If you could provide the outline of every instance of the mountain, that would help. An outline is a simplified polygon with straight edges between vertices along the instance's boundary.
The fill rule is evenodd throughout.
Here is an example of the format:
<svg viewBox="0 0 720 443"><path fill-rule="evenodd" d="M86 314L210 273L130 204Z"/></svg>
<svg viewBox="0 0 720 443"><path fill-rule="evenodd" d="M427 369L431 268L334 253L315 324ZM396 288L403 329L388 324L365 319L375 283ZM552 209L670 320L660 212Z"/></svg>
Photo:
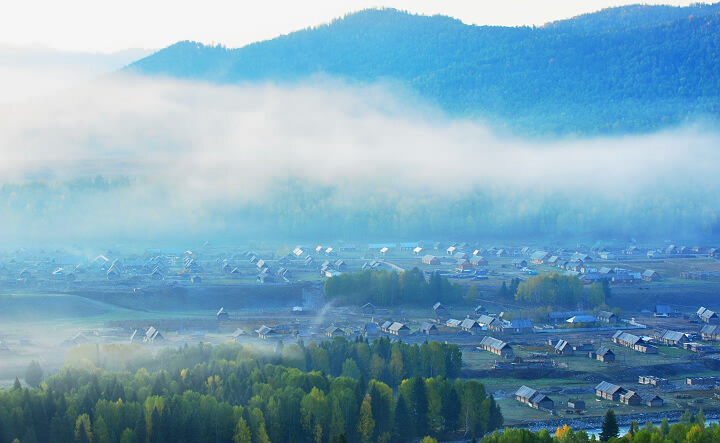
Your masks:
<svg viewBox="0 0 720 443"><path fill-rule="evenodd" d="M229 84L252 82L296 82L321 73L352 82L398 81L452 115L484 118L510 130L526 134L595 134L648 132L692 121L717 120L720 115L720 3L685 7L655 6L634 6L613 8L537 27L503 27L467 25L446 16L417 16L391 9L361 11L324 25L235 49L182 41L128 66L128 72Z"/></svg>

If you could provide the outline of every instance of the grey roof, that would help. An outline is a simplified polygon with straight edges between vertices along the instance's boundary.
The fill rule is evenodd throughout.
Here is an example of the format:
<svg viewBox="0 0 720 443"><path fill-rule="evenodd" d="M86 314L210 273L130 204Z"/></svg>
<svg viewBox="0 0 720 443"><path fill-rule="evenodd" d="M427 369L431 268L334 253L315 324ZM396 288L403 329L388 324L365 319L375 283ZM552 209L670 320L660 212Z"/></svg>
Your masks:
<svg viewBox="0 0 720 443"><path fill-rule="evenodd" d="M569 347L569 343L566 341L561 339L558 342L555 346L554 348L561 351L567 347Z"/></svg>
<svg viewBox="0 0 720 443"><path fill-rule="evenodd" d="M263 335L267 335L275 332L274 329L271 328L264 325L257 330L258 334Z"/></svg>
<svg viewBox="0 0 720 443"><path fill-rule="evenodd" d="M409 330L409 328L405 325L403 323L395 322L388 328L391 331L396 331L396 332L404 329L405 330Z"/></svg>
<svg viewBox="0 0 720 443"><path fill-rule="evenodd" d="M514 319L510 321L510 327L514 329L524 329L531 328L533 327L531 321L528 319Z"/></svg>
<svg viewBox="0 0 720 443"><path fill-rule="evenodd" d="M391 321L386 321L382 324L381 328L384 329L388 329L391 325L392 327L393 322Z"/></svg>
<svg viewBox="0 0 720 443"><path fill-rule="evenodd" d="M571 318L575 316L582 315L588 315L587 311L557 311L548 313L548 318L553 319L559 319L563 320Z"/></svg>
<svg viewBox="0 0 720 443"><path fill-rule="evenodd" d="M566 320L566 322L571 323L594 323L598 321L598 319L593 316L589 315L578 315L576 316L569 318L571 319Z"/></svg>
<svg viewBox="0 0 720 443"><path fill-rule="evenodd" d="M703 334L713 335L719 333L720 333L720 326L716 325L706 325L704 326L703 326L700 332Z"/></svg>
<svg viewBox="0 0 720 443"><path fill-rule="evenodd" d="M216 315L219 315L225 313L223 314L227 314L227 313L224 309L224 307L221 307L219 311L218 311Z"/></svg>
<svg viewBox="0 0 720 443"><path fill-rule="evenodd" d="M596 392L597 391L604 392L604 393L613 394L620 390L624 389L620 386L607 382L604 381L600 383L595 387Z"/></svg>
<svg viewBox="0 0 720 443"><path fill-rule="evenodd" d="M485 337L484 337L480 344L483 346L487 346L494 349L499 350L509 346L508 344L500 340L493 337L487 336Z"/></svg>
<svg viewBox="0 0 720 443"><path fill-rule="evenodd" d="M597 318L602 320L607 319L615 315L611 312L607 311L599 311L596 316Z"/></svg>
<svg viewBox="0 0 720 443"><path fill-rule="evenodd" d="M538 394L538 391L536 390L523 385L516 391L515 395L520 397L529 401L531 399L536 395Z"/></svg>
<svg viewBox="0 0 720 443"><path fill-rule="evenodd" d="M685 336L684 333L676 331L668 330L667 330L660 336L662 340L674 341L678 341L682 340Z"/></svg>
<svg viewBox="0 0 720 443"><path fill-rule="evenodd" d="M445 309L445 307L439 302L438 302L434 304L432 309L435 310L441 309Z"/></svg>
<svg viewBox="0 0 720 443"><path fill-rule="evenodd" d="M235 330L231 336L235 338L239 337L240 335L244 335L245 333L243 329L239 328Z"/></svg>
<svg viewBox="0 0 720 443"><path fill-rule="evenodd" d="M491 325L496 324L500 321L496 318L488 315L480 315L480 316L477 321L478 323L482 324Z"/></svg>
<svg viewBox="0 0 720 443"><path fill-rule="evenodd" d="M460 325L460 327L466 329L470 329L474 327L479 327L479 325L476 320L465 318Z"/></svg>
<svg viewBox="0 0 720 443"><path fill-rule="evenodd" d="M624 343L628 343L629 344L634 345L643 340L639 337L635 335L628 333L620 331L618 331L613 337Z"/></svg>
<svg viewBox="0 0 720 443"><path fill-rule="evenodd" d="M656 305L655 310L656 313L661 314L669 314L673 311L671 311L671 307L667 305Z"/></svg>
<svg viewBox="0 0 720 443"><path fill-rule="evenodd" d="M543 260L549 256L549 253L548 253L544 251L536 251L538 252L534 252L531 256L531 259L536 260Z"/></svg>
<svg viewBox="0 0 720 443"><path fill-rule="evenodd" d="M433 323L427 322L425 322L420 325L420 330L421 332L425 332L433 329L437 329L437 328Z"/></svg>
<svg viewBox="0 0 720 443"><path fill-rule="evenodd" d="M647 270L641 274L643 275L641 276L645 277L649 277L656 276L657 274L655 271L651 270Z"/></svg>
<svg viewBox="0 0 720 443"><path fill-rule="evenodd" d="M614 352L607 347L603 346L604 347L599 348L596 354L602 356L609 354L614 355Z"/></svg>
<svg viewBox="0 0 720 443"><path fill-rule="evenodd" d="M341 329L335 326L331 326L325 329L326 334L327 333L334 333L338 331L343 332Z"/></svg>

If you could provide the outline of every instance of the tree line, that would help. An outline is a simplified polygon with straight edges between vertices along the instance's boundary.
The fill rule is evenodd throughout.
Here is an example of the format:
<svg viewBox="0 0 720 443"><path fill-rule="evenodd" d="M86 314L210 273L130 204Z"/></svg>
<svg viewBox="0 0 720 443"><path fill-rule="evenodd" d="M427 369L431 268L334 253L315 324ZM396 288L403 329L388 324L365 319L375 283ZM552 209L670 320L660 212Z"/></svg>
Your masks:
<svg viewBox="0 0 720 443"><path fill-rule="evenodd" d="M465 292L459 284L451 284L447 278L441 276L439 272L433 272L427 281L423 272L417 268L399 273L385 269L375 270L365 270L352 273L345 273L327 279L324 285L324 290L326 297L353 304L370 302L379 306L392 306L410 303L414 304L425 303L430 305L438 301L445 303L452 303L461 301Z"/></svg>
<svg viewBox="0 0 720 443"><path fill-rule="evenodd" d="M460 433L478 437L502 426L502 413L481 382L447 378L442 375L431 377L414 376L406 378L394 389L388 384L345 368L338 377L316 370L306 371L247 357L260 351L255 348L243 353L246 346L229 343L217 346L203 345L161 351L156 359L197 359L198 354L207 356L207 360L190 367L150 372L143 367L134 373L127 371L112 372L97 367L87 358L83 367L65 367L57 374L45 380L35 389L22 388L18 381L13 389L0 392L0 442L105 442L139 443L170 442L233 442L237 443L278 442L401 442L428 435L442 437ZM268 359L280 361L286 346L269 353Z"/></svg>

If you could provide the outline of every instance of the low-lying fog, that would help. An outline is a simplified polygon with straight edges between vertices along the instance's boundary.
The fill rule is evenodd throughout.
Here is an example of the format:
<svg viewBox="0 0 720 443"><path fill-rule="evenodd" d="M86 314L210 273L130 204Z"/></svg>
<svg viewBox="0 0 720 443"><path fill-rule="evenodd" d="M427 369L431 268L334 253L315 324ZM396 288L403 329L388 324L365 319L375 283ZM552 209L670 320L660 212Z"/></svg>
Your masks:
<svg viewBox="0 0 720 443"><path fill-rule="evenodd" d="M0 106L0 181L5 185L0 192L0 241L20 244L48 241L149 240L273 237L288 241L304 238L330 239L431 238L492 235L516 236L617 235L716 238L720 235L718 185L720 134L693 126L656 134L618 137L529 140L498 134L479 121L450 119L396 85L353 86L321 77L300 86L259 85L221 86L162 79L115 76L24 104Z"/></svg>

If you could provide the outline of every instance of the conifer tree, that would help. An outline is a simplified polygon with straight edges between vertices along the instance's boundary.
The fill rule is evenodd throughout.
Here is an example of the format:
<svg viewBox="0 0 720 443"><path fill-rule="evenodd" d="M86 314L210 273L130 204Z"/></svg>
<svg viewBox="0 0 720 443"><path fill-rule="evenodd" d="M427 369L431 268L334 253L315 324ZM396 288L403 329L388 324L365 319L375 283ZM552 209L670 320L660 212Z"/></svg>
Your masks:
<svg viewBox="0 0 720 443"><path fill-rule="evenodd" d="M614 437L617 438L619 434L619 427L614 411L611 409L609 409L606 414L603 421L601 428L601 432L599 436L600 440L604 442L609 440Z"/></svg>

